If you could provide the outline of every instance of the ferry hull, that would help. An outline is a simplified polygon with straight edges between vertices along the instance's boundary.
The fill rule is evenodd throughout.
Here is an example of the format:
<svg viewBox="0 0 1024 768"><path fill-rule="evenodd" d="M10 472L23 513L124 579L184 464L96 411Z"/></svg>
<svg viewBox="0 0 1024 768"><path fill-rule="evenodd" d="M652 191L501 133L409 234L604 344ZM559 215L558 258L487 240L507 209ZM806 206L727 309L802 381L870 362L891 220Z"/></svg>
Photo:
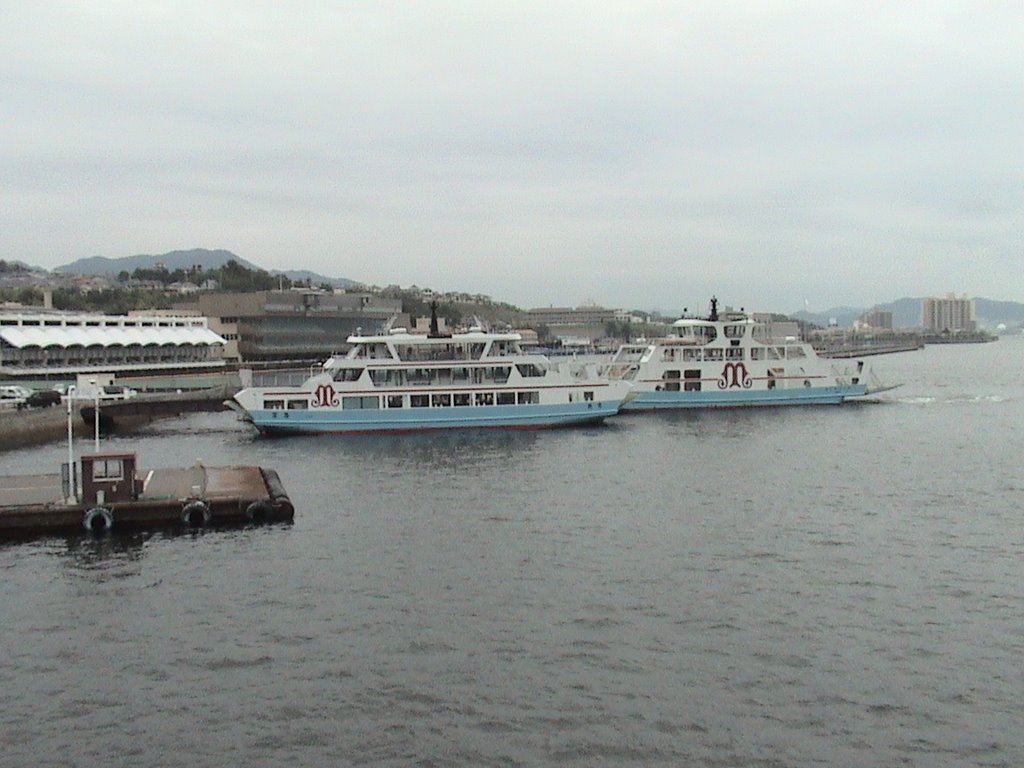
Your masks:
<svg viewBox="0 0 1024 768"><path fill-rule="evenodd" d="M801 405L838 405L849 399L865 396L868 392L865 385L840 387L817 387L767 390L678 392L660 391L638 391L633 398L622 406L622 412L707 408L762 407Z"/></svg>
<svg viewBox="0 0 1024 768"><path fill-rule="evenodd" d="M383 409L343 411L335 410L255 410L246 412L245 418L264 435L313 434L362 434L411 432L458 429L542 429L599 423L618 412L618 402L600 401L554 406L506 406L433 409Z"/></svg>

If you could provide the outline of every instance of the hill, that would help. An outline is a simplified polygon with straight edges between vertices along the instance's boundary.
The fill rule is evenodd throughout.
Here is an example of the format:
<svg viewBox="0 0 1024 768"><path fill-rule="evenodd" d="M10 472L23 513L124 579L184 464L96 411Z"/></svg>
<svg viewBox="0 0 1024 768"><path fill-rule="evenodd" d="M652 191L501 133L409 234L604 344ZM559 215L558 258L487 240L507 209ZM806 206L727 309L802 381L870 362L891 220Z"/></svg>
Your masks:
<svg viewBox="0 0 1024 768"><path fill-rule="evenodd" d="M187 269L197 266L204 270L219 268L231 260L250 270L261 270L262 268L228 250L219 249L215 250L197 248L189 250L178 250L156 255L143 254L117 258L95 256L81 259L54 269L55 273L86 275L115 276L123 271L132 272L137 269L153 269L160 263L170 272L180 269ZM351 288L360 284L346 278L324 276L307 270L268 270L271 275L282 275L295 282L305 283L308 279L312 285L328 284L333 287Z"/></svg>
<svg viewBox="0 0 1024 768"><path fill-rule="evenodd" d="M136 269L152 269L161 263L170 271L198 266L205 270L218 268L232 260L249 269L256 270L261 268L227 250L190 249L174 251L157 255L137 255L118 258L111 258L96 256L81 259L54 269L56 273L70 274L115 276L122 271L132 272Z"/></svg>

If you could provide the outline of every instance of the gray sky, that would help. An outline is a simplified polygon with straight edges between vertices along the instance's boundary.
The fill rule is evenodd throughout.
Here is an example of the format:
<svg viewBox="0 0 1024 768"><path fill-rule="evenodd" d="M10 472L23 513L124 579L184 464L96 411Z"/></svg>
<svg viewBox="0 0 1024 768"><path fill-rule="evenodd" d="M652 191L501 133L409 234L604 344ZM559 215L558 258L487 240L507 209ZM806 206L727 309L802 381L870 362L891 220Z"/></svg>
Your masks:
<svg viewBox="0 0 1024 768"><path fill-rule="evenodd" d="M92 254L115 257L196 247L225 248L267 269L303 268L368 282L481 292L525 307L584 303L671 310L705 305L712 293L728 304L775 311L871 305L905 296L959 293L1024 302L1024 4L1013 2L609 2L448 2L64 1L0 0L0 256L52 268Z"/></svg>

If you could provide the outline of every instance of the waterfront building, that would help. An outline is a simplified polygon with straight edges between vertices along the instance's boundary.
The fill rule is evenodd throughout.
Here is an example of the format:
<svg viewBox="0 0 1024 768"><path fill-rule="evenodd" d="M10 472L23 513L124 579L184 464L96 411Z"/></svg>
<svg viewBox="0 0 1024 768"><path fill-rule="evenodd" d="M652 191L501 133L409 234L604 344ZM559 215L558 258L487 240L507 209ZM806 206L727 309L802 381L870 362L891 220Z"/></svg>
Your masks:
<svg viewBox="0 0 1024 768"><path fill-rule="evenodd" d="M892 311L873 308L873 309L861 315L857 322L857 326L861 328L867 328L879 330L893 330L893 315Z"/></svg>
<svg viewBox="0 0 1024 768"><path fill-rule="evenodd" d="M223 351L226 340L209 329L204 317L146 314L129 316L66 312L37 307L0 310L0 373L18 377L40 377L65 376L89 371L130 372L179 369L215 369L224 367Z"/></svg>
<svg viewBox="0 0 1024 768"><path fill-rule="evenodd" d="M972 333L977 330L977 326L975 310L975 300L966 296L956 297L951 293L944 298L925 298L922 302L922 325L925 330L941 333L946 332L952 333L963 332Z"/></svg>
<svg viewBox="0 0 1024 768"><path fill-rule="evenodd" d="M347 338L352 335L381 333L388 326L409 327L409 315L402 312L402 300L385 298L369 293L330 292L311 289L294 289L239 293L202 293L197 296L196 312L209 319L210 328L225 339L224 358L233 362L244 362L324 359L348 349Z"/></svg>
<svg viewBox="0 0 1024 768"><path fill-rule="evenodd" d="M521 323L532 326L542 325L551 326L576 326L599 325L611 322L632 322L632 316L623 309L610 309L598 306L585 306L577 308L558 307L536 308L525 311L521 317Z"/></svg>

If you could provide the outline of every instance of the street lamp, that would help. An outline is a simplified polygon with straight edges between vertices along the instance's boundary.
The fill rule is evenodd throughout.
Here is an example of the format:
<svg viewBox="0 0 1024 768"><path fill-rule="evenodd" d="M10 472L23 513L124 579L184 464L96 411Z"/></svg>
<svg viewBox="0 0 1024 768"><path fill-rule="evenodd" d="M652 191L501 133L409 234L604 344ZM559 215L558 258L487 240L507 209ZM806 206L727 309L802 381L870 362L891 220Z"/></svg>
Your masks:
<svg viewBox="0 0 1024 768"><path fill-rule="evenodd" d="M67 422L68 444L68 483L69 491L68 504L74 504L77 500L76 475L75 470L73 448L73 402L77 393L75 385L70 385L67 389L66 395L67 401Z"/></svg>
<svg viewBox="0 0 1024 768"><path fill-rule="evenodd" d="M94 394L94 452L98 454L99 450L100 435L99 428L100 424L99 413L99 398L100 388L96 384L96 379L90 379L89 382L93 388Z"/></svg>

